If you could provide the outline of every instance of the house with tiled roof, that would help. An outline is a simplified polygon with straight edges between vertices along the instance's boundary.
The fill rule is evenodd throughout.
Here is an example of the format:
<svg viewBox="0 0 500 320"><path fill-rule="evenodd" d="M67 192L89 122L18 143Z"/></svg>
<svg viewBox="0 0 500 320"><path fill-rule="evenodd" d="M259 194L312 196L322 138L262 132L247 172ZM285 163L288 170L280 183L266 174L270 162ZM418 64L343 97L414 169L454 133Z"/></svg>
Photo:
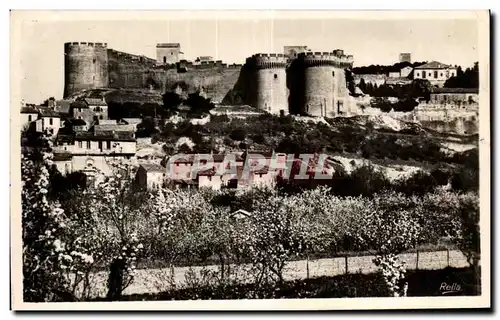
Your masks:
<svg viewBox="0 0 500 320"><path fill-rule="evenodd" d="M440 87L442 87L448 79L457 75L457 68L450 65L445 64L435 61L433 61L420 66L419 66L414 69L414 79L424 79L429 81L433 85Z"/></svg>
<svg viewBox="0 0 500 320"><path fill-rule="evenodd" d="M135 134L133 130L113 130L109 128L104 128L109 130L96 130L93 128L88 131L74 131L69 135L62 135L56 139L56 145L54 148L54 153L60 153L62 152L71 154L71 161L65 160L65 171L73 172L74 171L82 171L88 174L92 174L97 171L110 172L109 161L107 161L111 158L129 159L136 155L136 145ZM75 121L81 121L76 118ZM69 164L71 168L67 168Z"/></svg>
<svg viewBox="0 0 500 320"><path fill-rule="evenodd" d="M20 111L21 117L20 121L22 129L23 128L24 128L34 121L36 121L38 118L39 113L38 109L34 106L23 106Z"/></svg>
<svg viewBox="0 0 500 320"><path fill-rule="evenodd" d="M166 172L166 168L159 164L151 163L144 163L139 166L137 171L135 181L138 187L145 189L152 190L160 188L164 184L165 180Z"/></svg>
<svg viewBox="0 0 500 320"><path fill-rule="evenodd" d="M94 98L84 98L75 101L71 103L70 108L71 112L70 113L73 118L77 119L81 119L85 121L89 126L96 123L100 120L108 120L108 106L104 98L100 99Z"/></svg>
<svg viewBox="0 0 500 320"><path fill-rule="evenodd" d="M57 100L56 102L55 100L54 110L60 114L61 118L65 118L70 116L70 108L72 101L73 100Z"/></svg>
<svg viewBox="0 0 500 320"><path fill-rule="evenodd" d="M135 131L137 131L137 129L138 125L142 123L142 119L140 118L123 118L118 121L119 124L123 124L130 125L134 126Z"/></svg>

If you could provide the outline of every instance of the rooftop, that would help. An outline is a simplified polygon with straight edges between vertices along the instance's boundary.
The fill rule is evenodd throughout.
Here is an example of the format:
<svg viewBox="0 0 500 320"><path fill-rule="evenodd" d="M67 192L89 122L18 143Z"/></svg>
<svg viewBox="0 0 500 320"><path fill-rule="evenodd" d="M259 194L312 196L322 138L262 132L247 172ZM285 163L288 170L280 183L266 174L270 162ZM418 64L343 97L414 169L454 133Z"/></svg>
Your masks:
<svg viewBox="0 0 500 320"><path fill-rule="evenodd" d="M479 93L479 89L477 88L433 88L431 93L438 94L443 93L441 94L448 93L462 93L477 94Z"/></svg>
<svg viewBox="0 0 500 320"><path fill-rule="evenodd" d="M39 110L40 115L43 117L60 117L59 113L55 111L51 108L47 107L40 107Z"/></svg>
<svg viewBox="0 0 500 320"><path fill-rule="evenodd" d="M69 113L70 112L70 108L72 101L70 100L57 100L56 103L55 110L60 113L65 114Z"/></svg>
<svg viewBox="0 0 500 320"><path fill-rule="evenodd" d="M112 131L119 132L117 131L124 132L132 132L132 134L135 130L133 125L125 124L107 123L103 123L105 124L98 124L94 125L94 132L99 133L97 132L106 131Z"/></svg>
<svg viewBox="0 0 500 320"><path fill-rule="evenodd" d="M107 106L107 104L103 99L93 98L84 98L85 103L86 103L91 106Z"/></svg>
<svg viewBox="0 0 500 320"><path fill-rule="evenodd" d="M33 106L26 106L21 108L21 113L26 113L24 114L30 113L34 113L38 114L38 109Z"/></svg>
<svg viewBox="0 0 500 320"><path fill-rule="evenodd" d="M122 131L117 132L109 131L103 131L98 134L94 134L93 132L75 132L75 140L84 141L124 141L133 142L135 141L134 132Z"/></svg>
<svg viewBox="0 0 500 320"><path fill-rule="evenodd" d="M140 118L121 118L122 122L126 122L126 124L132 125L136 125L141 123L142 121L142 119Z"/></svg>
<svg viewBox="0 0 500 320"><path fill-rule="evenodd" d="M444 64L437 61L433 61L417 67L414 69L447 69L454 68L453 66Z"/></svg>
<svg viewBox="0 0 500 320"><path fill-rule="evenodd" d="M85 126L86 124L86 122L82 119L71 119L67 120L71 125L76 126Z"/></svg>
<svg viewBox="0 0 500 320"><path fill-rule="evenodd" d="M149 163L145 163L140 165L142 167L148 172L165 172L165 168L159 164Z"/></svg>

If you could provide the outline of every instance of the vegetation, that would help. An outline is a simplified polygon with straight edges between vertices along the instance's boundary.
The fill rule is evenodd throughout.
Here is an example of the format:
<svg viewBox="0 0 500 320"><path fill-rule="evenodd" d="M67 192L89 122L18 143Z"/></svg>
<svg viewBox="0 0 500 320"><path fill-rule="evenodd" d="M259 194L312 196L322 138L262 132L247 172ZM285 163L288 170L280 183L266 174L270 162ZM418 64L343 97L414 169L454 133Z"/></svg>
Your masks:
<svg viewBox="0 0 500 320"><path fill-rule="evenodd" d="M464 72L460 66L457 69L457 73L456 77L452 77L445 82L444 86L450 88L479 88L479 69L478 62L475 62L473 68L467 68Z"/></svg>
<svg viewBox="0 0 500 320"><path fill-rule="evenodd" d="M406 62L400 62L392 65L374 65L358 67L353 68L352 71L356 74L387 74L390 72L399 72L403 68L409 66L413 68L420 66L427 62L416 62L412 63Z"/></svg>
<svg viewBox="0 0 500 320"><path fill-rule="evenodd" d="M50 187L50 144L45 138L41 150L42 158L23 157L23 208L25 296L28 301L89 300L95 281L95 272L104 269L109 269L107 300L122 300L123 290L134 280L136 264L158 259L174 266L182 262L195 265L212 258L219 268L210 276L218 288L232 288L246 281L254 286L254 297L269 293L269 288L288 288L283 276L283 269L289 261L317 254L332 254L347 250L375 252L387 295L404 295L410 289L405 269L397 260L396 254L422 244L436 243L443 237L449 237L469 258L475 269L478 264L478 194L436 190L432 193L408 196L392 191L381 191L370 196L352 197L340 197L331 194L331 188L320 187L297 194L282 193L277 189L256 189L237 195L225 190L220 192L161 189L151 193L137 191L132 183L133 167L125 163L115 163L112 176L98 175L69 200L61 203L46 196ZM250 218L236 219L229 214L237 208L247 208L252 213ZM244 262L251 267L235 279L234 274ZM196 283L197 276L192 274L191 283ZM231 199L231 206L224 199Z"/></svg>

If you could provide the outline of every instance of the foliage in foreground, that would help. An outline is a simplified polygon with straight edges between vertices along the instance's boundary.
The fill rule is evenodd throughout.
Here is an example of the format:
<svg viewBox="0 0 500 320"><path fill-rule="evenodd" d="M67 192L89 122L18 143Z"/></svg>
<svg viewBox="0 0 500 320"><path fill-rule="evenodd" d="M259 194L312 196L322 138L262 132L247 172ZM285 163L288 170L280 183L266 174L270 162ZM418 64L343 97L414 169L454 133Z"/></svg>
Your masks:
<svg viewBox="0 0 500 320"><path fill-rule="evenodd" d="M256 189L236 196L240 205L245 205L251 216L241 219L230 214L236 209L214 200L225 196L224 192L161 189L151 194L138 192L131 182L132 167L122 163L113 164L114 173L108 176L98 175L85 190L77 193L58 210L58 204L45 196L49 187L48 170L50 163L50 145L45 145L40 159L23 158L23 208L25 299L31 301L50 301L62 299L53 292L63 291L74 300L88 300L94 282L93 275L98 270L109 270L108 300L119 300L123 291L134 279L134 268L140 261L159 259L173 266L181 262L194 265L215 257L218 268L216 279L222 285L230 285L231 264L248 263L250 267L249 277L241 280L252 283L259 289L284 284L283 272L285 265L292 259L309 256L320 252L333 253L344 250L375 252L387 288L391 295L405 295L407 279L404 266L397 259L396 255L419 244L435 243L444 236L452 239L467 255L474 266L478 264L478 199L476 193L458 193L446 191L409 196L391 191L367 197L340 197L331 195L328 188L321 187L298 194L286 195L270 189Z"/></svg>

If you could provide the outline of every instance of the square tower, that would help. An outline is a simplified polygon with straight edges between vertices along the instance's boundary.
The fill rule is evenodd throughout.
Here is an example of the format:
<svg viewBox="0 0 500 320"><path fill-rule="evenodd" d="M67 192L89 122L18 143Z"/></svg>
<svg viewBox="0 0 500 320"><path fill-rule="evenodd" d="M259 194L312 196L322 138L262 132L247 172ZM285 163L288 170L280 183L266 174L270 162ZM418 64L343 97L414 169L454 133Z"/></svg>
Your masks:
<svg viewBox="0 0 500 320"><path fill-rule="evenodd" d="M181 53L180 50L180 44L178 43L158 43L156 47L157 59L157 64L161 65L170 64L174 64L178 62L179 62Z"/></svg>
<svg viewBox="0 0 500 320"><path fill-rule="evenodd" d="M411 53L400 53L399 58L399 62L406 62L411 63Z"/></svg>

